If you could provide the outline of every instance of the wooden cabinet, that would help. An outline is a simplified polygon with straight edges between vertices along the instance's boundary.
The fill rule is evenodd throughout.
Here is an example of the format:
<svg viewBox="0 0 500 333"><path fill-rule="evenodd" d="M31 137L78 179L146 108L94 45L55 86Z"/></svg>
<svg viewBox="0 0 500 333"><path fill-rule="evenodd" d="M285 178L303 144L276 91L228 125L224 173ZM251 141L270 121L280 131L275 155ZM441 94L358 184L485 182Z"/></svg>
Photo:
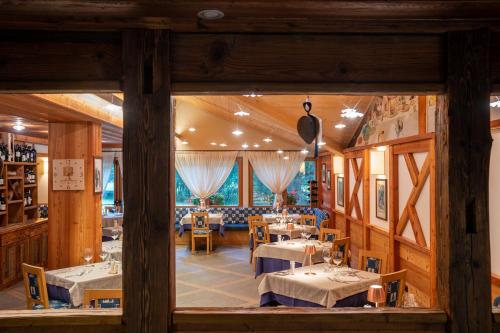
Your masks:
<svg viewBox="0 0 500 333"><path fill-rule="evenodd" d="M21 268L21 263L28 263L32 265L41 266L45 267L47 263L47 251L48 229L47 219L31 223L25 223L17 225L0 228L0 290L13 284L22 279Z"/></svg>

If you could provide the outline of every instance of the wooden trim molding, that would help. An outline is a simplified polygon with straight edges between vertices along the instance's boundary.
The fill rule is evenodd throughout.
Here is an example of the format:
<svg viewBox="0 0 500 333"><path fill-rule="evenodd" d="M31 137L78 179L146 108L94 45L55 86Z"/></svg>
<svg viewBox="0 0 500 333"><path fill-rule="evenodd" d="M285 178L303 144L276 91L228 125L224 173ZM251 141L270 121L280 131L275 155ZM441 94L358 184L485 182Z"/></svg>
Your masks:
<svg viewBox="0 0 500 333"><path fill-rule="evenodd" d="M347 148L343 151L345 155L351 152L359 151L370 148L375 148L379 146L392 146L396 145L410 142L423 141L434 138L435 133L427 133L427 134L411 136L390 140L385 141L383 142L370 144L366 145Z"/></svg>
<svg viewBox="0 0 500 333"><path fill-rule="evenodd" d="M500 128L500 119L496 119L491 121L490 122L490 127L491 129L495 129Z"/></svg>

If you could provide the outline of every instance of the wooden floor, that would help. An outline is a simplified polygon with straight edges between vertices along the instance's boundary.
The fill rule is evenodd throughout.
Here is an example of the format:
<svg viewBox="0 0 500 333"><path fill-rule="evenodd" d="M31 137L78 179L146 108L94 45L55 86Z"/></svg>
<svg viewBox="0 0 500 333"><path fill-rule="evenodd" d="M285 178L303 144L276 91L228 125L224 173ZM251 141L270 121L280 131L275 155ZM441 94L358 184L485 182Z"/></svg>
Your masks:
<svg viewBox="0 0 500 333"><path fill-rule="evenodd" d="M257 290L258 285L261 279L254 279L253 265L249 264L249 252L248 247L219 246L214 252L209 255L201 248L196 254L192 255L187 245L178 245L176 249L176 289L177 295L176 302L178 307L231 307L235 306L254 307L259 306L259 296ZM0 291L0 310L13 309L25 309L26 305L24 289L22 282L7 289Z"/></svg>

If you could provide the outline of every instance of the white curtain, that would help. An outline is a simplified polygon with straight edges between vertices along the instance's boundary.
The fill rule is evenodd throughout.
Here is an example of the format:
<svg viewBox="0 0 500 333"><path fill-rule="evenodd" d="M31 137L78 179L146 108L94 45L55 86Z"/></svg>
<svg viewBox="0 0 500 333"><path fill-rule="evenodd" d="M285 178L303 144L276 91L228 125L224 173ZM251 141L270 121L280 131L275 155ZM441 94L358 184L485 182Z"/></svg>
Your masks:
<svg viewBox="0 0 500 333"><path fill-rule="evenodd" d="M247 155L255 173L261 182L275 194L274 206L278 202L283 202L282 194L295 177L299 171L301 166L305 159L305 155L299 152L286 152L282 154L278 154L277 152L248 152Z"/></svg>
<svg viewBox="0 0 500 333"><path fill-rule="evenodd" d="M201 199L205 199L217 192L224 183L229 175L234 165L238 152L236 151L231 151L227 152L176 152L175 161L175 167L181 178L193 195Z"/></svg>

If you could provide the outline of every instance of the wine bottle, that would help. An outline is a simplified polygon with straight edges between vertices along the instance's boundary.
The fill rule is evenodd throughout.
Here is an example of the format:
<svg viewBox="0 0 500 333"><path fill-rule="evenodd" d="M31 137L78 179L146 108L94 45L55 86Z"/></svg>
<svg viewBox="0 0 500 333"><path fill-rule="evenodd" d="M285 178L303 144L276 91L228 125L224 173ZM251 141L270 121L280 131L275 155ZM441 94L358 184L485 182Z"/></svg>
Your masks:
<svg viewBox="0 0 500 333"><path fill-rule="evenodd" d="M4 197L4 195L2 192L0 195L0 211L5 211L6 209L6 201Z"/></svg>
<svg viewBox="0 0 500 333"><path fill-rule="evenodd" d="M15 153L14 161L16 162L20 162L21 160L21 155L20 146L17 144L15 144L14 147L14 155Z"/></svg>

